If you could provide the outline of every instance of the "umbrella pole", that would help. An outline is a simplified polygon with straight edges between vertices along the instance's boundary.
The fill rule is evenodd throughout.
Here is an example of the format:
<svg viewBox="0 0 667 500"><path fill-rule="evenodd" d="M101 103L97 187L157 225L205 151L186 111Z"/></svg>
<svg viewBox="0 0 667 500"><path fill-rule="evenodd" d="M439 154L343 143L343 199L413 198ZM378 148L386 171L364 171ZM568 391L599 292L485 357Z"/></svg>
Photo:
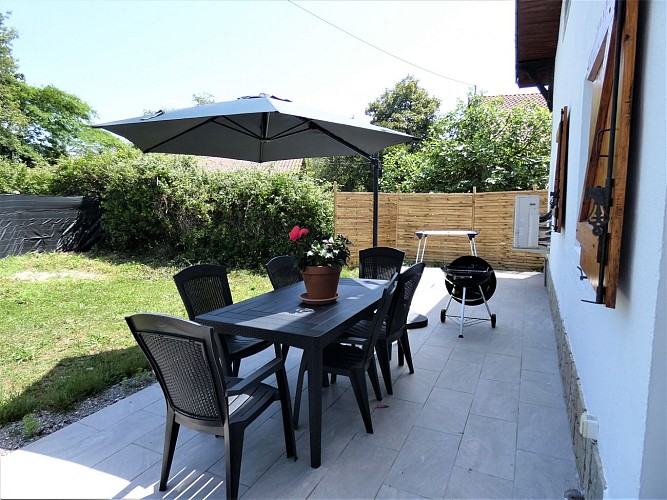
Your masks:
<svg viewBox="0 0 667 500"><path fill-rule="evenodd" d="M337 136L313 121L309 121L309 127L317 130L352 150L357 154L370 160L373 171L373 246L378 246L378 224L379 202L379 179L382 174L381 163L379 155L370 155L347 141Z"/></svg>
<svg viewBox="0 0 667 500"><path fill-rule="evenodd" d="M378 246L378 224L379 202L379 178L381 175L381 166L379 157L375 155L371 157L371 161L373 172L373 245L374 247Z"/></svg>

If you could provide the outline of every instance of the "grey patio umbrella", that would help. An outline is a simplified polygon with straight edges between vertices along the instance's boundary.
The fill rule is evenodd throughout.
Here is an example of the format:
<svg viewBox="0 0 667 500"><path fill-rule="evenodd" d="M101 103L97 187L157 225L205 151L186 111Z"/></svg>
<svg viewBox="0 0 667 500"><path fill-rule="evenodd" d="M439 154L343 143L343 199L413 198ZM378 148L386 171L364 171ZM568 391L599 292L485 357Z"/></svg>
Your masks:
<svg viewBox="0 0 667 500"><path fill-rule="evenodd" d="M144 152L183 154L220 157L252 161L257 163L287 159L334 156L358 155L369 159L373 167L374 181L373 242L377 247L378 207L378 180L380 173L380 163L377 153L386 147L415 140L413 136L351 119L341 118L305 108L287 100L263 94L228 101L164 112L160 111L152 115L133 118L95 125L128 139Z"/></svg>

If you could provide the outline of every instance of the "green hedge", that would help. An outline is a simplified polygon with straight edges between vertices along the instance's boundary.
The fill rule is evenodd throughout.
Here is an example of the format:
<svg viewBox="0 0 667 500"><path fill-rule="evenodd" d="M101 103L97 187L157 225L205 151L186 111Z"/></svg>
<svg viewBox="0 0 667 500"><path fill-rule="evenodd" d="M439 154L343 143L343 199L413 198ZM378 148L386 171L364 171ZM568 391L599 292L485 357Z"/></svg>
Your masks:
<svg viewBox="0 0 667 500"><path fill-rule="evenodd" d="M53 173L51 169L44 167L38 167L30 168L23 163L15 162L0 158L0 194L8 194L17 193L24 194L45 195L50 194L50 189Z"/></svg>
<svg viewBox="0 0 667 500"><path fill-rule="evenodd" d="M145 255L156 254L172 259L194 262L220 262L236 268L258 268L273 256L289 253L290 244L287 234L294 225L308 227L314 238L330 234L333 228L333 197L330 189L295 174L269 173L254 170L229 173L205 170L197 166L192 157L153 154L145 155L133 151L67 159L48 169L36 169L0 160L0 192L7 193L62 195L85 195L100 198L103 209L104 245L112 250Z"/></svg>

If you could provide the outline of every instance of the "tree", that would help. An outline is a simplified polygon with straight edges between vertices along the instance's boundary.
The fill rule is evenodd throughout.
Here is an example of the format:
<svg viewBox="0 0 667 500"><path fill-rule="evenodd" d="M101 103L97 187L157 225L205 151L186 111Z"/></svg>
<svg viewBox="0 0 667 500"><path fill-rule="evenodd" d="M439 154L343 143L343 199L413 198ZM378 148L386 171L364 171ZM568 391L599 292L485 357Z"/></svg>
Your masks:
<svg viewBox="0 0 667 500"><path fill-rule="evenodd" d="M365 111L366 114L372 117L371 123L380 126L409 134L419 138L427 137L430 127L436 119L440 103L439 99L430 96L427 91L419 86L419 81L409 74L396 84L393 89L388 89L377 99L369 104Z"/></svg>
<svg viewBox="0 0 667 500"><path fill-rule="evenodd" d="M548 182L551 130L551 114L546 108L533 104L515 107L508 110L502 108L502 97L490 99L480 95L470 95L468 103L460 101L454 110L448 113L432 127L429 138L425 141L417 155L422 168L405 183L404 189L420 192L470 192L474 186L483 191L497 191L530 189L535 185L545 188Z"/></svg>
<svg viewBox="0 0 667 500"><path fill-rule="evenodd" d="M338 190L349 192L362 191L371 191L373 179L372 172L369 160L359 156L339 156L341 157L315 158L306 160L304 169L307 174L314 178L327 183L331 183L336 182Z"/></svg>
<svg viewBox="0 0 667 500"><path fill-rule="evenodd" d="M20 100L18 82L23 80L23 75L19 74L16 62L12 55L12 41L18 37L16 30L4 26L5 15L0 12L0 154L8 159L29 156L31 151L19 139L18 133L28 125L28 121L20 109Z"/></svg>
<svg viewBox="0 0 667 500"><path fill-rule="evenodd" d="M419 137L426 136L431 125L435 120L440 102L437 98L432 97L418 85L419 81L409 75L390 90L386 90L379 98L369 104L365 114L372 116L372 124L407 133ZM341 191L373 191L373 177L369 159L358 157L342 157L326 158L307 161L306 171L316 178L330 182L336 181ZM402 172L384 169L391 175L389 179L382 178L380 182L382 190L390 190L404 181ZM395 150L399 150L393 155L403 155L413 150L418 142L407 146L400 145L389 148L383 152L383 158Z"/></svg>
<svg viewBox="0 0 667 500"><path fill-rule="evenodd" d="M425 162L423 154L418 150L413 152L408 145L398 145L391 148L384 154L382 163L383 173L380 179L379 186L381 192L412 192L414 183L419 176Z"/></svg>
<svg viewBox="0 0 667 500"><path fill-rule="evenodd" d="M30 166L47 163L52 164L58 160L71 154L81 154L89 152L98 152L108 147L122 148L126 147L123 142L104 131L91 128L91 121L95 114L91 107L79 98L51 86L39 88L28 85L23 74L18 72L18 66L12 54L12 42L18 35L14 29L5 26L6 15L0 13L0 155L12 161L23 162Z"/></svg>
<svg viewBox="0 0 667 500"><path fill-rule="evenodd" d="M199 106L207 104L211 104L215 102L214 96L207 92L203 92L199 94L193 94L192 98L195 105Z"/></svg>

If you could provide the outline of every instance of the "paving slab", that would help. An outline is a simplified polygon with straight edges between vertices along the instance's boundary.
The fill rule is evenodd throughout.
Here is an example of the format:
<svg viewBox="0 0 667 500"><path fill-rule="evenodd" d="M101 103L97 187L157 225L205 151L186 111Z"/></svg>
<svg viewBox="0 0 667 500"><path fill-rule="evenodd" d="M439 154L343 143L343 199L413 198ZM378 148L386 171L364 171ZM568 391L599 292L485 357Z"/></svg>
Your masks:
<svg viewBox="0 0 667 500"><path fill-rule="evenodd" d="M566 489L579 488L565 407L547 295L541 273L496 273L498 285L489 305L499 321L493 330L488 321L464 327L464 338L458 338L460 327L452 321L440 322L440 311L448 301L442 270L427 267L413 302L413 310L429 317L428 327L409 331L416 373L398 365L396 345L392 351L393 396L384 395L381 403L369 392L375 433L366 433L348 380L344 377L323 390L323 440L322 467L313 470L309 465L308 399L304 384L300 428L296 431L298 460L286 459L278 403L247 429L241 471L241 499L286 498L562 498ZM224 440L181 427L167 492L158 492L164 434L165 405L159 387L154 385L0 459L0 498L219 498L225 495ZM293 398L302 350L291 348L286 365ZM241 375L266 361L272 352L242 362Z"/></svg>

